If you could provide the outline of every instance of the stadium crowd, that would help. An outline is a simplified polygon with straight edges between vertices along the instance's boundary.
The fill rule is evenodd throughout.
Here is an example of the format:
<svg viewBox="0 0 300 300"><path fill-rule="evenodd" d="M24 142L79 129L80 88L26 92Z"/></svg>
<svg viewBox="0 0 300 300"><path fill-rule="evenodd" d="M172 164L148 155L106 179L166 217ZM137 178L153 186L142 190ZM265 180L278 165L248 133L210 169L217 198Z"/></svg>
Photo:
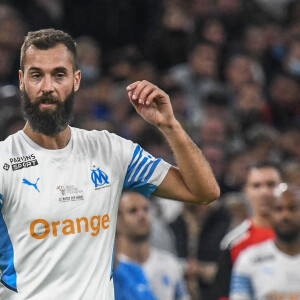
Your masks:
<svg viewBox="0 0 300 300"><path fill-rule="evenodd" d="M251 215L251 209L243 191L249 166L260 161L270 161L279 165L283 171L284 181L300 187L300 1L294 0L133 0L129 1L119 0L10 0L0 2L0 141L23 127L25 123L20 108L18 78L20 47L27 32L44 28L63 29L75 38L78 48L78 66L82 73L81 88L75 96L73 125L80 128L112 131L139 144L153 155L174 163L169 147L156 129L148 124L135 112L126 95L126 86L137 80L145 79L156 84L170 95L175 114L194 141L199 145L210 164L221 188L221 198L210 205L197 207L186 204L171 204L165 199L152 198L150 202L153 229L151 239L153 246L173 253L184 268L186 282L191 299L211 300L212 294L211 289L217 289L214 283L221 241L225 234Z"/></svg>

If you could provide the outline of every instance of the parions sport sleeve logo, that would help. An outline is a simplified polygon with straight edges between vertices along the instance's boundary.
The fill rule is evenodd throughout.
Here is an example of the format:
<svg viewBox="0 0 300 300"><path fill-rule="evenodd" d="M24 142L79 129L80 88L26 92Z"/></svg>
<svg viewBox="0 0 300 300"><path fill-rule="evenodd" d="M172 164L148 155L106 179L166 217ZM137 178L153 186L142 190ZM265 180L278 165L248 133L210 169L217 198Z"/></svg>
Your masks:
<svg viewBox="0 0 300 300"><path fill-rule="evenodd" d="M16 171L25 168L27 168L38 165L38 162L34 154L30 154L32 155L22 155L24 156L10 158L10 163L13 171ZM10 165L6 163L5 163L3 167L3 169L7 170L8 171L10 167Z"/></svg>
<svg viewBox="0 0 300 300"><path fill-rule="evenodd" d="M111 186L109 179L107 174L99 168L96 169L96 168L94 165L93 168L91 171L91 179L95 187L95 191L96 190L107 187Z"/></svg>

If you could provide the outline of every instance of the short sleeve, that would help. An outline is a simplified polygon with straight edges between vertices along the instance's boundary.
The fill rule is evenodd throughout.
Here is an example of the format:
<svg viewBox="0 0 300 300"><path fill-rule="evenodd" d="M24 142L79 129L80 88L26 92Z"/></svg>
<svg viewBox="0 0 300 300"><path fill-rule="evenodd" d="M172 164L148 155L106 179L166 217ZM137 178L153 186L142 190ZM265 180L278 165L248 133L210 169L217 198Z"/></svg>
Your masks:
<svg viewBox="0 0 300 300"><path fill-rule="evenodd" d="M137 144L135 146L131 161L127 169L126 175L124 183L124 189L129 189L133 190L142 194L146 197L148 197L153 193L163 180L167 174L171 166L171 165L164 161L163 159L154 157Z"/></svg>
<svg viewBox="0 0 300 300"><path fill-rule="evenodd" d="M240 254L234 266L231 278L230 289L230 300L249 300L253 299L254 295L254 291L252 282L251 269L251 265L247 250Z"/></svg>

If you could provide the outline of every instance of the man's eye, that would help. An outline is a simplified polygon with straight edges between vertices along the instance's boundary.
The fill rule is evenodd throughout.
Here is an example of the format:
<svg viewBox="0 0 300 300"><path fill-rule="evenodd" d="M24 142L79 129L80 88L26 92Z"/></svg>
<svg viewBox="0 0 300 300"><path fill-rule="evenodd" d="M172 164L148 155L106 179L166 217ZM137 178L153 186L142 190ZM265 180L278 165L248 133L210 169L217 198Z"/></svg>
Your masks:
<svg viewBox="0 0 300 300"><path fill-rule="evenodd" d="M36 73L32 74L31 77L35 79L40 77L40 74Z"/></svg>
<svg viewBox="0 0 300 300"><path fill-rule="evenodd" d="M56 76L58 78L62 78L66 75L63 73L57 73Z"/></svg>
<svg viewBox="0 0 300 300"><path fill-rule="evenodd" d="M129 211L130 214L135 214L137 211L137 209L135 208L131 208Z"/></svg>

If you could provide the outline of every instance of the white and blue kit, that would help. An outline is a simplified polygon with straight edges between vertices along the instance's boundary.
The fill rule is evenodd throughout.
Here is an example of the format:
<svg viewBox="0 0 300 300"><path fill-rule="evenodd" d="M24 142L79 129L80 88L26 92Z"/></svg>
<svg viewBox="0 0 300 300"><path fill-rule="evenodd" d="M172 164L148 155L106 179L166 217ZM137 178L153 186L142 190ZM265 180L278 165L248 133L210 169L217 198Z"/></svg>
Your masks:
<svg viewBox="0 0 300 300"><path fill-rule="evenodd" d="M69 300L92 300L96 299L107 300L114 299L113 281L111 277L115 231L119 200L123 189L132 189L148 197L164 179L170 167L165 161L155 158L145 151L140 146L106 131L87 131L71 127L71 140L65 148L57 150L48 150L41 147L34 142L21 130L0 143L0 268L1 272L0 299L13 300L21 299L44 300L60 299Z"/></svg>
<svg viewBox="0 0 300 300"><path fill-rule="evenodd" d="M171 253L167 251L151 247L149 256L146 261L141 264L140 265L145 273L146 277L149 282L151 290L156 298L156 299L161 300L186 300L190 299L190 298L187 292L186 285L184 279L184 271L182 265L176 256ZM130 263L134 262L124 254L120 254L118 258L121 262Z"/></svg>
<svg viewBox="0 0 300 300"><path fill-rule="evenodd" d="M300 299L300 254L292 256L286 254L278 249L273 240L269 240L253 246L252 246L243 251L238 258L234 266L231 282L230 295L230 300L279 300Z"/></svg>

